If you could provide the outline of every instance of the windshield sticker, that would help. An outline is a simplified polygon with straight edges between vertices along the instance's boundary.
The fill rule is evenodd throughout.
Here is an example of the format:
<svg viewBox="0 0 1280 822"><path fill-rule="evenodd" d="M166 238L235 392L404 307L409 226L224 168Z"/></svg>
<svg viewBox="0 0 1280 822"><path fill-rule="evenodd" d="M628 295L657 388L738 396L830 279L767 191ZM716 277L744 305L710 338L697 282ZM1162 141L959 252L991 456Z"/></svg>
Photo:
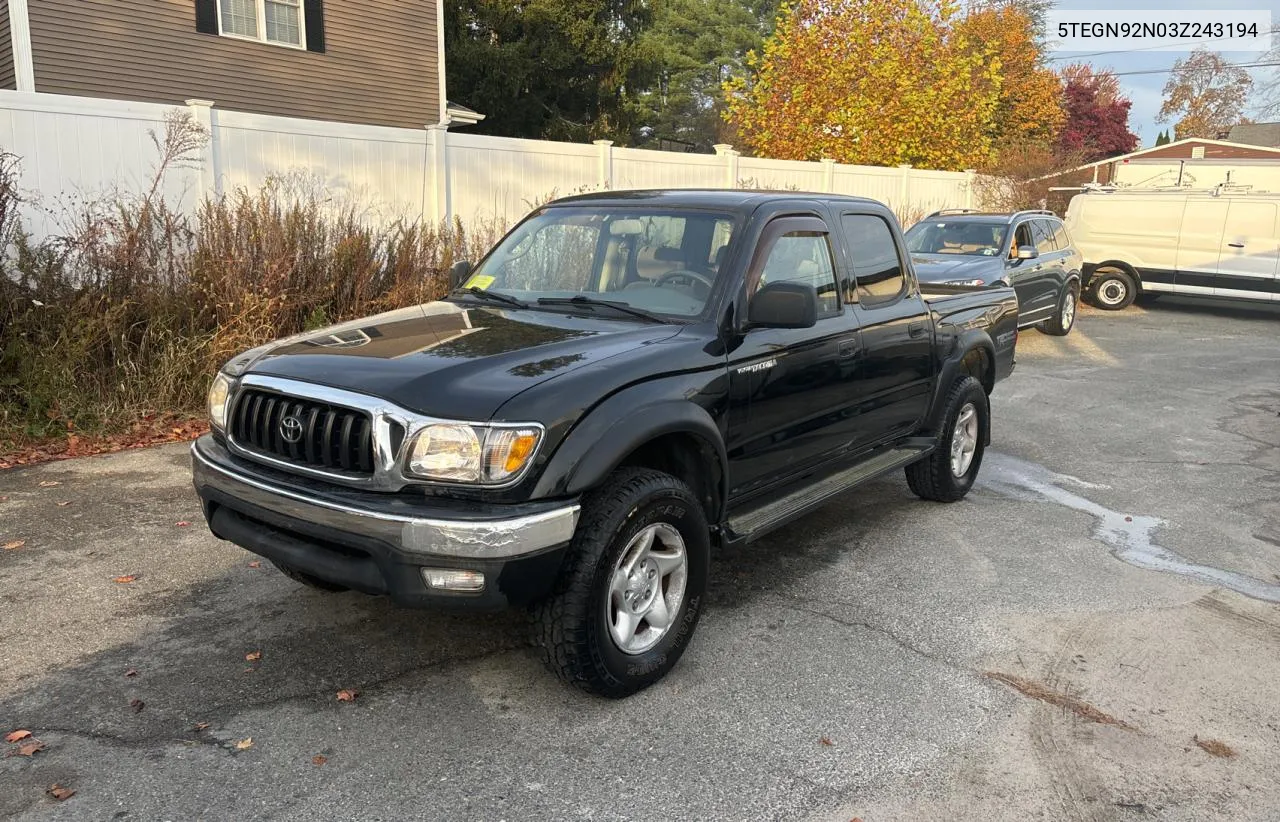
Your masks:
<svg viewBox="0 0 1280 822"><path fill-rule="evenodd" d="M470 278L465 284L465 288L473 288L487 289L494 282L495 277L491 276L475 275Z"/></svg>

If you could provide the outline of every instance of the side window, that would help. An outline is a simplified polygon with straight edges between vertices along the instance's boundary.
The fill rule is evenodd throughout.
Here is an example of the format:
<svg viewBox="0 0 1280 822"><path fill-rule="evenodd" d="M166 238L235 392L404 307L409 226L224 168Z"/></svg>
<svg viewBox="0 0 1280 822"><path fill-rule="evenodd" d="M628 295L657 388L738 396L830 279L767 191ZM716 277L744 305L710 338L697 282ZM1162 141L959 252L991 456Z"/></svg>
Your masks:
<svg viewBox="0 0 1280 822"><path fill-rule="evenodd" d="M1052 228L1048 220L1033 220L1033 234L1037 251L1041 254L1056 252L1057 248L1054 242Z"/></svg>
<svg viewBox="0 0 1280 822"><path fill-rule="evenodd" d="M1054 231L1054 240L1058 250L1067 250L1070 246L1070 240L1063 223L1059 221L1049 221Z"/></svg>
<svg viewBox="0 0 1280 822"><path fill-rule="evenodd" d="M907 281L890 226L881 218L873 215L846 214L840 219L851 257L852 272L856 283L856 291L851 287L846 287L848 302L859 301L867 307L886 304L897 300L907 289Z"/></svg>
<svg viewBox="0 0 1280 822"><path fill-rule="evenodd" d="M792 231L775 238L760 270L760 275L752 293L769 283L784 282L798 283L812 286L817 294L819 317L838 315L840 309L830 243L825 233L816 231Z"/></svg>
<svg viewBox="0 0 1280 822"><path fill-rule="evenodd" d="M1035 242L1032 235L1031 224L1028 220L1017 226L1014 239L1010 249L1010 258L1016 258L1018 248L1025 246L1034 246Z"/></svg>

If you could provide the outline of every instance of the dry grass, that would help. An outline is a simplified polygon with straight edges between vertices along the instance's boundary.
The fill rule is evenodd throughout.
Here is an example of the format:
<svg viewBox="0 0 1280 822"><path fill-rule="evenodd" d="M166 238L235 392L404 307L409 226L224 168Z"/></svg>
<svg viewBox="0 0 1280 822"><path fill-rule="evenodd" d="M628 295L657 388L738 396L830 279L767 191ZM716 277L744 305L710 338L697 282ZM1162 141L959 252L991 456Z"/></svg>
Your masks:
<svg viewBox="0 0 1280 822"><path fill-rule="evenodd" d="M1052 689L1042 683L999 672L986 671L983 676L1004 683L1025 696L1068 710L1086 721L1118 727L1126 730L1135 731L1135 727L1073 696Z"/></svg>
<svg viewBox="0 0 1280 822"><path fill-rule="evenodd" d="M153 178L144 194L115 193L65 204L57 217L63 233L35 242L23 233L20 219L19 158L0 152L0 238L4 275L0 277L0 448L69 432L112 433L126 430L149 413L201 413L207 383L218 366L233 354L282 336L439 297L446 289L448 267L457 259L476 259L500 234L496 224L466 230L459 222L441 225L402 221L374 226L350 209L335 208L323 191L302 191L274 180L257 191L240 190L205 202L194 215L177 212L161 196L163 175L192 162L206 137L198 125L180 114L168 120L164 135L153 135L158 157Z"/></svg>

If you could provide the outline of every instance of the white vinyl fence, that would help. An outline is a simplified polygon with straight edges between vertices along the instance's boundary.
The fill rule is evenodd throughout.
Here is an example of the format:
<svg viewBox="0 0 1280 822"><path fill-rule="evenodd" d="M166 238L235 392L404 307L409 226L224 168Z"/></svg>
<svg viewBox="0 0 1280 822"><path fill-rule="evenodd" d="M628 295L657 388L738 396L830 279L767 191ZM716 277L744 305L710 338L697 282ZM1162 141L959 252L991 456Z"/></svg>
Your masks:
<svg viewBox="0 0 1280 822"><path fill-rule="evenodd" d="M907 222L937 208L974 206L973 173L774 160L742 157L729 146L717 146L717 155L696 155L615 147L603 140L591 145L482 136L430 126L419 129L389 128L254 114L220 109L208 101L191 100L185 107L212 135L201 161L169 172L162 188L169 202L189 210L205 198L243 187L255 189L271 177L286 176L323 189L328 197L357 206L370 217L481 220L509 224L552 197L600 189L727 187L786 189L859 195L881 200ZM56 232L77 197L94 197L113 189L140 191L150 183L158 156L149 134L162 137L167 106L128 101L0 90L0 148L21 157L22 186L27 198L28 230L38 236Z"/></svg>

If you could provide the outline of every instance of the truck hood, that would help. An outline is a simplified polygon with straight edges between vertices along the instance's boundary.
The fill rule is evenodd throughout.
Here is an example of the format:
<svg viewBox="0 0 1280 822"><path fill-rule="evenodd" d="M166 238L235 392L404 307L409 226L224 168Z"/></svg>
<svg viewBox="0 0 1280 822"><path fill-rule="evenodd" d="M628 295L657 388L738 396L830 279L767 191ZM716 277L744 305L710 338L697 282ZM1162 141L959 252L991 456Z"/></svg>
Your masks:
<svg viewBox="0 0 1280 822"><path fill-rule="evenodd" d="M1003 272L1003 260L997 257L966 256L962 255L913 253L911 257L918 279L923 282L943 282L951 280L972 279L985 279L988 283L1001 279Z"/></svg>
<svg viewBox="0 0 1280 822"><path fill-rule="evenodd" d="M297 335L242 354L223 369L234 376L250 373L295 379L376 396L416 412L441 418L483 421L489 419L503 403L532 386L577 369L673 336L681 326L526 309L509 309L434 302Z"/></svg>

